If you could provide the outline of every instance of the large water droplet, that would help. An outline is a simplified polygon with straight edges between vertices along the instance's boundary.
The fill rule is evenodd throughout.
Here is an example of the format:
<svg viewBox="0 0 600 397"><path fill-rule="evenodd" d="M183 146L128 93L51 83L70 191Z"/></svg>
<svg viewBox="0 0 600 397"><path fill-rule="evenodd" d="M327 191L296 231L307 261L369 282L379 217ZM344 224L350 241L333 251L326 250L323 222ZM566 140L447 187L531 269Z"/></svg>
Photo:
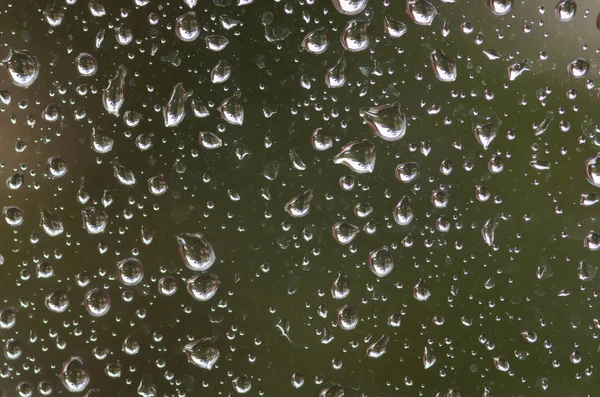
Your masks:
<svg viewBox="0 0 600 397"><path fill-rule="evenodd" d="M414 218L414 210L409 196L403 196L398 202L394 208L393 213L393 217L397 224L403 226L410 224Z"/></svg>
<svg viewBox="0 0 600 397"><path fill-rule="evenodd" d="M189 294L195 299L199 301L207 301L211 299L217 292L218 288L220 284L220 281L217 275L210 273L203 272L188 279L186 288Z"/></svg>
<svg viewBox="0 0 600 397"><path fill-rule="evenodd" d="M320 54L324 53L327 49L329 45L329 39L327 31L325 28L320 28L310 32L306 34L302 42L302 48L307 52L311 54Z"/></svg>
<svg viewBox="0 0 600 397"><path fill-rule="evenodd" d="M65 290L59 290L52 292L45 297L44 302L46 306L51 312L56 313L63 313L68 309L70 302L69 293Z"/></svg>
<svg viewBox="0 0 600 397"><path fill-rule="evenodd" d="M126 286L133 286L139 284L143 279L144 275L143 264L137 259L133 257L121 260L117 263L117 274L121 283Z"/></svg>
<svg viewBox="0 0 600 397"><path fill-rule="evenodd" d="M368 262L368 267L376 276L381 278L387 276L393 270L394 266L394 261L392 255L387 246L385 246L378 249L374 250L369 253Z"/></svg>
<svg viewBox="0 0 600 397"><path fill-rule="evenodd" d="M457 77L457 67L455 61L451 58L445 54L443 50L439 49L431 52L430 56L432 67L434 71L436 77L439 81L446 82L451 82L456 81Z"/></svg>
<svg viewBox="0 0 600 397"><path fill-rule="evenodd" d="M370 36L368 31L370 24L370 20L355 19L348 21L341 33L341 43L346 50L352 52L356 52L366 50L370 43Z"/></svg>
<svg viewBox="0 0 600 397"><path fill-rule="evenodd" d="M492 12L496 15L500 16L508 14L512 9L514 0L488 0L487 2L488 6Z"/></svg>
<svg viewBox="0 0 600 397"><path fill-rule="evenodd" d="M491 246L494 244L495 234L495 230L498 225L498 220L494 218L492 218L487 220L481 230L482 235L483 239L486 244L486 245Z"/></svg>
<svg viewBox="0 0 600 397"><path fill-rule="evenodd" d="M114 176L121 185L128 186L132 186L136 183L136 179L134 173L120 164L115 161L113 164L113 172Z"/></svg>
<svg viewBox="0 0 600 397"><path fill-rule="evenodd" d="M184 347L184 351L186 354L188 362L189 362L203 369L211 370L219 358L220 354L215 344L215 339L210 337L205 337L189 343Z"/></svg>
<svg viewBox="0 0 600 397"><path fill-rule="evenodd" d="M210 242L200 233L186 233L177 237L180 255L185 265L192 270L197 271L206 271L213 265L216 259L214 249Z"/></svg>
<svg viewBox="0 0 600 397"><path fill-rule="evenodd" d="M108 223L109 218L107 213L94 207L86 207L81 211L82 215L83 226L86 231L91 234L99 234L104 232Z"/></svg>
<svg viewBox="0 0 600 397"><path fill-rule="evenodd" d="M600 152L599 152L587 158L584 163L584 169L586 180L591 184L596 187L600 187Z"/></svg>
<svg viewBox="0 0 600 397"><path fill-rule="evenodd" d="M360 231L360 228L354 225L350 224L346 222L338 222L333 225L332 229L332 233L334 238L339 244L346 245L353 241Z"/></svg>
<svg viewBox="0 0 600 397"><path fill-rule="evenodd" d="M36 80L39 75L41 67L37 58L25 50L15 50L11 49L7 57L1 61L3 65L9 73L12 83L16 86L26 88L31 86Z"/></svg>
<svg viewBox="0 0 600 397"><path fill-rule="evenodd" d="M303 193L292 198L284 207L286 212L291 216L295 218L305 217L309 213L313 195L313 190L308 190Z"/></svg>
<svg viewBox="0 0 600 397"><path fill-rule="evenodd" d="M333 159L335 164L341 164L346 166L353 171L360 174L367 173L372 173L374 170L376 159L375 145L371 141L364 139L366 140L353 141L345 145Z"/></svg>
<svg viewBox="0 0 600 397"><path fill-rule="evenodd" d="M51 237L56 237L64 232L64 228L62 223L55 214L43 208L40 213L41 214L40 219L40 225L46 234Z"/></svg>
<svg viewBox="0 0 600 397"><path fill-rule="evenodd" d="M345 305L338 309L337 314L337 323L341 329L346 330L350 330L355 329L359 321L359 317L357 311L348 305Z"/></svg>
<svg viewBox="0 0 600 397"><path fill-rule="evenodd" d="M241 126L244 121L244 111L241 98L241 91L236 91L232 96L226 99L222 102L218 108L220 114L223 119L229 123L233 125L237 125Z"/></svg>
<svg viewBox="0 0 600 397"><path fill-rule="evenodd" d="M406 116L401 112L400 105L393 103L395 104L390 104L373 107L360 110L359 114L370 127L376 135L387 141L396 141L401 139L406 133L407 125Z"/></svg>
<svg viewBox="0 0 600 397"><path fill-rule="evenodd" d="M345 15L356 15L362 12L366 7L368 3L368 0L332 0L333 5L337 11Z"/></svg>
<svg viewBox="0 0 600 397"><path fill-rule="evenodd" d="M175 25L175 33L179 39L185 42L191 42L195 40L199 37L200 33L200 26L197 20L195 11L190 11L178 17L177 17Z"/></svg>
<svg viewBox="0 0 600 397"><path fill-rule="evenodd" d="M585 77L589 69L589 63L586 59L582 58L576 58L569 62L568 67L568 72L569 76L576 78L580 78Z"/></svg>
<svg viewBox="0 0 600 397"><path fill-rule="evenodd" d="M577 4L575 0L560 0L555 7L556 17L562 22L567 22L573 19L576 13L577 9Z"/></svg>
<svg viewBox="0 0 600 397"><path fill-rule="evenodd" d="M431 292L425 279L420 279L417 284L416 283L413 287L413 297L418 301L423 302L428 300L431 296Z"/></svg>
<svg viewBox="0 0 600 397"><path fill-rule="evenodd" d="M220 84L226 82L230 78L232 71L231 65L228 61L224 60L219 60L217 64L212 68L210 76L211 76L211 82L214 84Z"/></svg>
<svg viewBox="0 0 600 397"><path fill-rule="evenodd" d="M24 214L23 210L16 206L8 206L4 207L2 213L5 221L9 226L13 227L17 227L21 225L24 221Z"/></svg>
<svg viewBox="0 0 600 397"><path fill-rule="evenodd" d="M186 91L184 88L182 83L177 83L173 89L170 97L163 110L164 123L165 127L176 127L184 120L186 113L186 103L189 97L193 95L193 91Z"/></svg>
<svg viewBox="0 0 600 397"><path fill-rule="evenodd" d="M348 274L340 272L333 283L331 289L331 294L334 299L343 299L347 297L350 293L350 288L347 275Z"/></svg>
<svg viewBox="0 0 600 397"><path fill-rule="evenodd" d="M119 111L124 102L124 97L125 79L127 74L127 70L124 65L120 65L114 77L109 80L107 87L103 90L102 99L104 107L108 113L118 116L119 115Z"/></svg>
<svg viewBox="0 0 600 397"><path fill-rule="evenodd" d="M81 357L76 356L71 358L63 363L59 376L62 383L66 390L72 393L79 393L85 390L90 381L90 377L89 372L85 363Z"/></svg>
<svg viewBox="0 0 600 397"><path fill-rule="evenodd" d="M106 291L99 289L92 289L85 294L84 301L84 306L87 312L91 315L95 317L99 317L103 316L108 313L111 307L111 300L110 295Z"/></svg>
<svg viewBox="0 0 600 397"><path fill-rule="evenodd" d="M425 346L422 358L424 367L424 369L428 369L432 367L435 363L437 360L437 358L432 349L433 348Z"/></svg>
<svg viewBox="0 0 600 397"><path fill-rule="evenodd" d="M419 25L429 26L432 25L434 19L437 14L437 10L433 4L426 0L407 0L406 11L409 16L413 21L415 23Z"/></svg>
<svg viewBox="0 0 600 397"><path fill-rule="evenodd" d="M504 357L494 357L493 360L494 364L496 368L497 369L502 372L506 372L509 371L510 367L508 360Z"/></svg>
<svg viewBox="0 0 600 397"><path fill-rule="evenodd" d="M398 38L402 36L406 33L407 29L406 24L396 19L386 15L384 18L384 31L389 37L394 38Z"/></svg>
<svg viewBox="0 0 600 397"><path fill-rule="evenodd" d="M340 88L344 86L346 82L346 62L344 57L340 57L336 63L326 72L325 79L326 85L330 88Z"/></svg>
<svg viewBox="0 0 600 397"><path fill-rule="evenodd" d="M373 358L375 359L379 358L385 354L387 350L387 347L390 339L387 335L383 335L370 345L367 349L366 353L369 358Z"/></svg>

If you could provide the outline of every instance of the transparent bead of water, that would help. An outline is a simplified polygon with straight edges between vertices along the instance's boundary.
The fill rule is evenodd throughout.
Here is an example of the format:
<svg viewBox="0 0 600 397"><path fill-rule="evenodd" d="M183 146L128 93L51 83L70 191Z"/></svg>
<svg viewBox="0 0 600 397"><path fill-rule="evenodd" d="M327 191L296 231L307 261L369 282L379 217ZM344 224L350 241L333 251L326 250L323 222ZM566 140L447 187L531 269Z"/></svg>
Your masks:
<svg viewBox="0 0 600 397"><path fill-rule="evenodd" d="M406 133L407 125L406 117L402 111L399 104L391 103L393 104L382 105L368 108L364 108L360 110L359 114L375 134L386 141L397 141L403 138Z"/></svg>
<svg viewBox="0 0 600 397"><path fill-rule="evenodd" d="M327 71L325 75L325 79L326 85L330 88L340 88L344 86L346 82L346 62L344 57L340 57L336 63L329 69Z"/></svg>
<svg viewBox="0 0 600 397"><path fill-rule="evenodd" d="M359 174L368 173L372 173L374 170L376 159L375 145L370 141L365 139L358 141L352 141L344 146L337 155L335 155L333 160L335 164L340 164L344 165L353 171Z"/></svg>
<svg viewBox="0 0 600 397"><path fill-rule="evenodd" d="M337 323L340 328L344 330L353 330L357 326L359 321L359 317L357 311L348 305L344 305L338 309L337 314Z"/></svg>
<svg viewBox="0 0 600 397"><path fill-rule="evenodd" d="M295 196L286 204L284 208L287 213L294 218L298 218L306 216L309 213L313 196L313 190L308 190L296 196Z"/></svg>
<svg viewBox="0 0 600 397"><path fill-rule="evenodd" d="M331 294L334 299L343 299L347 297L350 293L350 288L347 274L339 271L338 275L332 285L331 290Z"/></svg>
<svg viewBox="0 0 600 397"><path fill-rule="evenodd" d="M202 369L211 370L214 366L221 355L215 344L215 339L210 337L205 337L189 343L184 346L184 351L187 357L188 362Z"/></svg>
<svg viewBox="0 0 600 397"><path fill-rule="evenodd" d="M456 81L457 77L457 69L456 62L451 58L441 49L438 49L431 52L430 57L431 63L436 77L439 81L444 82L452 82Z"/></svg>
<svg viewBox="0 0 600 397"><path fill-rule="evenodd" d="M206 271L214 264L216 257L214 249L211 243L200 233L188 233L177 236L177 240L179 248L179 253L185 265L192 270L197 271Z"/></svg>
<svg viewBox="0 0 600 397"><path fill-rule="evenodd" d="M121 260L117 262L117 273L119 280L123 285L128 286L134 286L138 284L143 281L144 275L144 271L142 263L137 259L132 257Z"/></svg>
<svg viewBox="0 0 600 397"><path fill-rule="evenodd" d="M394 267L394 260L392 255L387 246L383 246L370 252L368 258L368 266L372 273L378 277L382 278L390 274Z"/></svg>
<svg viewBox="0 0 600 397"><path fill-rule="evenodd" d="M414 218L415 212L411 200L409 196L403 196L396 205L393 210L393 217L396 223L401 226L405 226L410 224Z"/></svg>
<svg viewBox="0 0 600 397"><path fill-rule="evenodd" d="M349 21L348 21L341 33L340 41L345 50L352 52L359 52L367 49L370 43L370 35L369 33L370 21L365 19L354 19Z"/></svg>
<svg viewBox="0 0 600 397"><path fill-rule="evenodd" d="M90 382L90 376L89 371L83 359L79 356L71 357L71 358L63 363L59 374L59 378L66 390L72 393L79 393L84 391Z"/></svg>
<svg viewBox="0 0 600 397"><path fill-rule="evenodd" d="M99 317L103 316L107 314L111 307L111 300L110 295L106 291L99 289L92 289L85 294L84 301L84 306L87 312L91 315L95 317Z"/></svg>
<svg viewBox="0 0 600 397"><path fill-rule="evenodd" d="M125 79L128 72L124 65L120 65L117 70L116 74L110 79L107 86L103 91L102 96L102 100L104 107L108 113L118 116L120 109L124 102Z"/></svg>
<svg viewBox="0 0 600 397"><path fill-rule="evenodd" d="M419 25L428 26L432 25L434 19L437 14L437 9L433 4L426 0L407 0L406 11L408 15L415 24Z"/></svg>
<svg viewBox="0 0 600 397"><path fill-rule="evenodd" d="M358 15L366 8L368 4L368 0L331 0L332 4L339 13L346 15Z"/></svg>
<svg viewBox="0 0 600 397"><path fill-rule="evenodd" d="M240 126L244 123L244 110L240 91L236 91L231 97L227 98L222 102L218 108L219 113L224 120L230 124Z"/></svg>
<svg viewBox="0 0 600 397"><path fill-rule="evenodd" d="M325 52L329 46L329 39L327 31L325 28L319 28L306 34L301 44L304 51L310 54L321 54Z"/></svg>
<svg viewBox="0 0 600 397"><path fill-rule="evenodd" d="M220 283L218 276L211 273L203 272L188 279L187 283L186 288L189 294L195 299L202 302L207 301L214 297L218 290Z"/></svg>
<svg viewBox="0 0 600 397"><path fill-rule="evenodd" d="M97 73L98 67L98 63L96 59L93 55L89 53L84 52L80 54L75 58L75 65L78 72L81 76L86 77L92 76Z"/></svg>
<svg viewBox="0 0 600 397"><path fill-rule="evenodd" d="M190 11L176 18L175 27L175 32L177 36L181 41L186 42L192 42L198 38L200 34L200 25L196 17L196 13L194 11Z"/></svg>
<svg viewBox="0 0 600 397"><path fill-rule="evenodd" d="M170 128L178 126L184 120L186 113L186 101L193 95L193 91L189 90L185 90L182 83L177 83L173 89L170 98L163 108L164 126Z"/></svg>
<svg viewBox="0 0 600 397"><path fill-rule="evenodd" d="M29 53L28 51L24 50L9 49L9 53L1 62L8 72L12 82L16 86L26 88L30 87L35 82L39 75L41 66L37 58Z"/></svg>
<svg viewBox="0 0 600 397"><path fill-rule="evenodd" d="M333 225L332 229L332 233L334 238L339 244L344 245L350 244L355 238L359 234L360 230L357 226L350 224L346 222L338 222Z"/></svg>

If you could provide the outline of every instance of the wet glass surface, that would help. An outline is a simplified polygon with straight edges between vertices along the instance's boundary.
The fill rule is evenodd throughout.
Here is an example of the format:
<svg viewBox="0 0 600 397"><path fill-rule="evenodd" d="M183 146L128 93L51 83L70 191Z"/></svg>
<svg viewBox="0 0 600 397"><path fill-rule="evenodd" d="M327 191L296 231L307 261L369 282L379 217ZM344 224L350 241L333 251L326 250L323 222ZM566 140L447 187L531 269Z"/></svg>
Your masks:
<svg viewBox="0 0 600 397"><path fill-rule="evenodd" d="M0 370L0 392L6 397L77 393L87 396L225 396L241 394L264 396L485 396L596 395L599 328L597 271L600 242L596 216L600 181L597 72L598 4L592 1L444 0L253 0L59 0L52 2L17 1L0 3L0 209L0 339L4 356Z"/></svg>

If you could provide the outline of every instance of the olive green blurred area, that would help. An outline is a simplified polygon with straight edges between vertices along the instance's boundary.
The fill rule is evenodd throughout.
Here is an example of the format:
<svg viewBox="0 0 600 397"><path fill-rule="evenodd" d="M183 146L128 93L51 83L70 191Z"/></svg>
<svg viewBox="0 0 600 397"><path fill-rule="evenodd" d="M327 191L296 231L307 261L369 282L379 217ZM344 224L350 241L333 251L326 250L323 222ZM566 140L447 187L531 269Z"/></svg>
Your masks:
<svg viewBox="0 0 600 397"><path fill-rule="evenodd" d="M0 219L0 310L16 312L15 324L0 329L3 352L0 387L5 397L70 393L60 375L65 363L79 356L89 381L80 396L233 396L242 392L254 396L595 396L599 394L598 253L583 246L589 232L597 228L597 207L580 205L582 194L598 193L586 178L584 162L598 151L598 58L597 1L577 1L575 14L569 22L558 19L555 1L516 0L507 15L495 15L485 0L430 0L437 12L431 26L417 25L406 11L424 0L371 1L360 15L342 15L329 0L257 0L241 7L235 0L199 1L192 9L182 0L88 0L43 2L0 1L0 55L5 58L0 75L3 98L0 120L0 208L19 207L25 219L17 226ZM201 233L214 249L215 262L207 271L219 280L216 294L206 300L195 299L185 285L197 272L186 266L178 236ZM382 140L364 121L359 110L386 104L398 104L407 121L406 135L398 141ZM359 174L333 160L345 144L366 139L375 145L374 172ZM16 86L6 69L11 51L25 50L39 61L39 77L27 88ZM369 48L358 52L346 51L339 39L351 19L368 20ZM183 122L166 128L162 112L178 83L190 94ZM101 95L122 65L126 68L123 103L118 115L107 112ZM189 362L183 347L197 340L209 341L220 354L210 370ZM432 69L431 52L440 50L457 64L457 81L440 82ZM196 39L186 43L175 34L177 18L193 10L202 30ZM379 278L368 267L369 253L386 246L394 259L393 271ZM117 272L118 262L134 256L143 266L143 281L127 286ZM323 26L330 42L323 54L309 54L301 44L306 34ZM240 95L244 116L242 126L227 122L217 108L233 95ZM82 302L94 288L110 295L110 311L94 317ZM91 207L106 213L109 220L103 233L89 234L81 215ZM312 199L307 216L295 218L285 211L286 202L311 189ZM402 197L409 196L415 217L408 225L397 225L392 212ZM329 88L324 77L342 56L346 65L344 87ZM331 228L344 221L361 230L348 245L339 244ZM493 120L496 136L485 150L473 132L482 121ZM401 183L394 174L398 163L418 163L419 175L412 183ZM40 224L41 211L48 211L62 223L64 232L52 238ZM115 142L109 153L96 153L90 145L93 130L101 131ZM97 73L84 77L76 67L76 57L89 52L97 62ZM311 135L318 127L332 139L332 148L320 152L311 146ZM224 83L211 82L211 70L222 60L231 64L231 75ZM407 32L397 39L385 34L384 17L405 23ZM68 300L68 309L58 314L47 306L47 296L58 291ZM574 58L586 59L590 68L581 79L569 75L568 65ZM357 312L358 324L347 331L337 313L348 306ZM220 137L223 146L209 151L198 139L204 131ZM114 176L116 164L134 173L136 183L127 187ZM162 195L153 195L147 179L162 175L169 189ZM47 162L58 155L68 167L65 176L53 176ZM161 293L159 279L173 276L178 289L171 297ZM205 42L217 34L229 40L222 52L210 51ZM347 281L340 300L331 291L340 273ZM208 106L208 117L195 117L191 101ZM64 14L59 26L50 26L47 14L55 10ZM142 120L135 126L123 119L126 111L139 112ZM6 180L21 172L23 186L12 190ZM115 34L130 29L133 41L123 46ZM528 69L511 82L509 70L519 63ZM51 104L60 111L56 122L43 115ZM497 223L492 241L484 240L486 225ZM438 192L447 192L447 206L435 206ZM41 265L53 267L53 277L40 277ZM356 212L368 204L373 210L362 218ZM545 118L550 122L545 132L536 134ZM140 349L133 351L123 342L134 340ZM239 21L227 31L222 21ZM105 36L98 48L95 44L100 30ZM342 180L355 186L344 190Z"/></svg>

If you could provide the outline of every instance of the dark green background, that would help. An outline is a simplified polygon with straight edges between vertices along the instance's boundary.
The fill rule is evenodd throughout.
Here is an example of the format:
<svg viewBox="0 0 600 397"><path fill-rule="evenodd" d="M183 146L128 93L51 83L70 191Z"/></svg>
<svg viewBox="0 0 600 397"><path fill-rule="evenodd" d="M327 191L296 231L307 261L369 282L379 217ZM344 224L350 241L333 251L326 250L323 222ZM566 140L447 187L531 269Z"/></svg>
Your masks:
<svg viewBox="0 0 600 397"><path fill-rule="evenodd" d="M4 361L0 389L12 397L19 382L52 381L55 393L66 393L57 377L61 364L72 356L81 356L90 367L91 388L101 389L101 395L134 395L143 375L152 377L159 395L213 396L235 394L230 380L245 373L253 380L250 395L316 396L322 388L340 383L348 396L444 395L452 387L465 396L482 395L485 386L498 396L593 396L599 393L597 374L597 279L582 282L577 275L578 262L585 259L595 269L599 254L583 249L583 236L596 225L596 208L579 206L580 194L597 190L584 179L583 161L596 152L593 128L598 110L596 88L586 89L586 79L597 79L596 17L600 9L595 1L579 1L575 19L560 23L554 13L555 1L516 1L512 13L502 17L493 15L484 0L449 3L432 0L439 11L432 27L414 25L405 12L405 1L371 1L362 18L372 18L369 51L345 53L338 38L349 17L337 13L329 1L261 1L240 8L228 0L212 3L200 0L195 10L204 32L194 43L179 42L173 30L175 18L189 10L183 1L156 1L138 9L133 1L103 1L107 16L92 18L85 0L73 4L52 3L66 14L61 25L50 29L42 16L46 5L31 0L0 3L0 43L6 48L27 49L43 65L38 79L28 90L13 86L6 71L0 72L0 88L11 92L12 102L0 114L0 179L4 180L22 168L26 184L15 192L0 184L0 206L17 205L25 211L25 223L16 229L0 222L0 308L17 307L20 313L15 329L0 331L2 343L11 337L22 342L24 353L17 362ZM178 256L176 234L202 232L214 246L218 262L210 269L222 281L217 295L208 302L196 302L186 293L184 280L193 275ZM357 187L349 193L340 189L338 179L352 171L333 163L333 156L349 141L367 138L376 144L377 156L374 174L356 175ZM359 116L360 107L398 102L409 119L407 135L399 142L387 142L375 137ZM179 128L164 128L161 109L179 81L210 107L210 117L196 119L190 110ZM198 146L198 134L223 124L216 107L238 88L243 94L245 120L242 127L225 125L223 148L210 152ZM76 195L82 180L98 208L104 188L114 195L107 232L94 237L84 231ZM100 94L121 63L129 69L122 112L135 109L145 119L130 131L121 118L105 113ZM350 246L339 246L331 235L332 224L343 219L362 228L366 220L353 215L354 204L367 201L374 209L375 234L360 233ZM191 340L214 335L221 356L215 368L208 372L187 363L182 347ZM470 110L496 113L502 122L497 137L485 152L475 139ZM116 262L137 250L145 268L144 282L133 289L122 286L115 277ZM114 301L109 315L93 319L80 304L87 289L106 288ZM394 248L395 270L380 281L365 266L369 252L384 245ZM459 77L453 84L436 81L428 56L436 48L456 59ZM322 56L303 53L300 44L305 33L321 26L328 28L331 44ZM314 193L310 214L295 220L282 210L286 201L310 188ZM397 200L409 194L417 213L410 226L396 226L391 215ZM92 127L99 127L116 139L112 153L97 156L88 146ZM38 225L42 207L54 211L66 227L62 236L49 238ZM71 301L68 312L56 315L44 307L44 295L68 287ZM329 90L324 73L344 54L347 64L347 86ZM348 303L361 316L356 330L344 331L335 325L335 310ZM72 61L82 52L92 52L100 64L97 75L79 77ZM393 175L397 163L417 161L421 174L413 185L400 184ZM397 40L383 36L383 18L386 14L407 23L408 33ZM232 63L232 77L222 86L210 83L210 69L222 58ZM317 153L310 145L310 133L319 126L335 139L333 149ZM135 173L138 183L131 189L116 183L110 163L115 160ZM329 289L340 271L348 275L352 293L342 301L333 300ZM291 30L282 42L268 43L262 21L265 12L273 13L273 27ZM70 168L60 180L47 178L46 159L60 154ZM165 274L179 279L179 291L172 298L158 295L157 280ZM591 62L587 78L569 78L567 63L578 56ZM148 194L146 179L163 173L170 190L160 198ZM377 360L366 357L366 348L383 334L390 337L387 353ZM224 34L231 42L220 54L206 50L203 38L210 34ZM484 244L480 230L487 219L499 218L494 248ZM127 46L117 45L112 28L123 23L133 31L134 41ZM412 285L425 278L433 295L422 303L412 298ZM433 209L429 195L440 188L451 195L447 209ZM513 82L508 81L508 66L526 59L531 70ZM141 353L129 357L120 350L125 336L132 335L141 343ZM55 278L35 279L36 262L53 262ZM45 122L40 113L51 102L60 105L61 121ZM555 117L547 132L536 138L531 125L542 121L550 109ZM135 136L151 132L155 146L144 153L135 148ZM486 164L494 153L505 157L504 172L491 175ZM124 366L121 379L110 379L102 372L108 362ZM438 360L432 368L423 370L423 347L433 348ZM241 25L227 32L217 22L222 13L239 20ZM493 198L484 204L475 199L475 185L488 186ZM279 164L278 178L270 182L261 173L269 161ZM442 214L453 221L449 233L437 232L434 221ZM289 156L291 148L307 163L306 171L293 169ZM93 277L88 288L77 288L74 277L84 270ZM535 171L528 163L535 158L552 162L550 171ZM104 346L112 352L104 362L93 359L93 346ZM329 326L336 339L324 346L316 331ZM505 374L494 368L493 357L506 357L511 371ZM305 385L296 391L289 381L295 371L305 375ZM438 170L443 158L451 159L455 170L447 177ZM391 313L402 313L402 327L390 328L386 320ZM156 233L149 247L141 242L141 227ZM289 320L291 344L275 326ZM107 29L101 49L93 48L98 29ZM539 341L528 344L519 333L535 330ZM310 91L299 86L302 73L313 79ZM160 14L160 22L152 28L147 20L149 12ZM492 62L482 52L490 48L503 56ZM53 327L67 347L60 350L50 332ZM426 158L418 149L426 140L433 148ZM175 53L182 59L178 67L164 61ZM322 303L330 309L326 320L316 314ZM551 277L535 277L539 266L546 266ZM120 294L132 289L134 300L126 304ZM22 154L14 150L19 138L28 145ZM475 26L472 34L461 33L462 22ZM581 353L581 364L570 362L572 351ZM572 125L566 134L558 128L563 119ZM85 108L86 118L75 121L74 112ZM239 193L241 201L229 200L228 189ZM75 89L85 83L89 93L82 97ZM442 107L438 115L427 114L432 104ZM265 107L278 111L270 119L263 116ZM332 369L332 359L344 361L341 370ZM415 242L409 249L400 243L407 236ZM493 101L484 100L485 89L495 92ZM577 99L567 99L568 89L578 90ZM441 33L444 21L451 31L445 39ZM26 124L29 114L38 120L32 128ZM446 319L441 327L433 323L435 315ZM538 98L546 86L551 92L543 101ZM462 316L473 319L470 328L461 323ZM384 75L369 74L377 63ZM469 160L475 167L468 173L462 165ZM161 342L152 341L154 332L164 335ZM41 236L37 244L29 242L33 233ZM154 362L160 358L167 364L160 370ZM474 43L477 33L484 37L481 46ZM493 341L494 349L488 350L482 340ZM98 245L105 244L109 251L100 255ZM303 238L304 230L314 235L309 242ZM148 314L142 319L135 313L142 308ZM487 290L484 285L491 278L495 287ZM517 139L505 139L512 128ZM267 188L272 199L260 197ZM235 153L249 152L241 161Z"/></svg>

